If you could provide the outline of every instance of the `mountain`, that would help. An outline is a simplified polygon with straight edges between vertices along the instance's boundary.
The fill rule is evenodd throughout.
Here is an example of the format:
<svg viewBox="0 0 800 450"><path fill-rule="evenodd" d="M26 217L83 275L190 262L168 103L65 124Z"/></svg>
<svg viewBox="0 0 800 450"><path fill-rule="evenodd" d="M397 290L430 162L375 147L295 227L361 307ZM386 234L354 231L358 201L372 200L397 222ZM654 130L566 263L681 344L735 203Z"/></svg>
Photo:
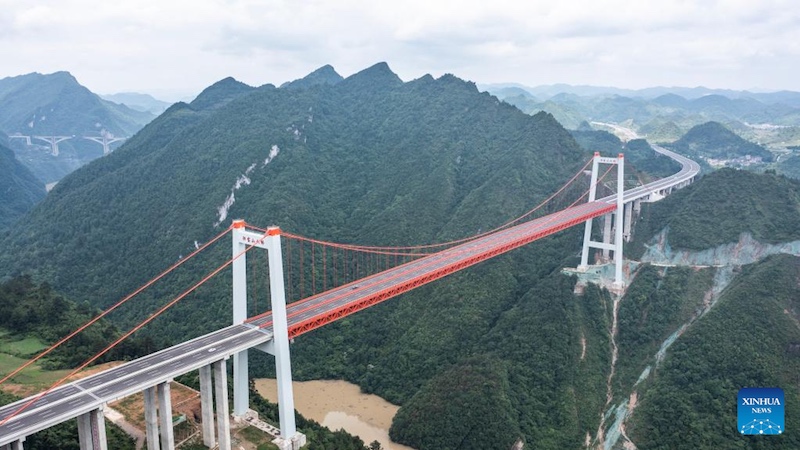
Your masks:
<svg viewBox="0 0 800 450"><path fill-rule="evenodd" d="M21 217L46 195L44 184L40 181L23 165L16 159L14 152L5 146L0 139L0 230L5 229Z"/></svg>
<svg viewBox="0 0 800 450"><path fill-rule="evenodd" d="M591 156L549 113L527 114L453 75L402 82L384 62L335 83L253 88L230 78L210 86L190 104L175 103L110 156L96 160L64 178L36 208L0 238L0 279L27 272L79 302L106 307L223 230L234 217L325 240L373 245L408 245L454 239L491 228L521 214L553 192ZM641 402L628 422L629 438L644 448L683 448L683 430L694 448L732 448L711 423L734 410L733 390L748 382L780 383L793 403L800 399L788 376L796 374L793 292L797 290L791 259L767 259L762 267L667 267L643 264L623 298L591 284L575 294L577 278L560 273L564 266L576 266L583 229L574 227L296 338L291 346L294 379L345 379L402 406L389 432L395 439L419 449L507 449L518 440L535 449L612 447L625 430L614 424L638 392ZM782 176L722 169L656 203L645 205L626 253L637 257L666 240L674 249L707 250L721 244L735 245L745 231L766 244L798 239L798 184ZM230 278L223 274L139 332L157 342L187 339L230 323ZM190 261L167 280L112 316L122 329L140 321L186 286L230 258L230 246L223 240L202 259ZM643 140L627 143L631 158L646 166L652 150ZM251 362L252 376L271 375L271 359L255 354ZM747 333L758 327L738 354L732 351L736 331ZM597 132L584 141L620 146L618 138ZM253 272L251 294L267 292L263 275ZM759 300L750 319L736 294ZM777 330L766 351L755 344L767 330ZM248 256L254 270L266 263L263 254ZM769 445L796 447L793 436ZM575 137L593 132L577 121ZM772 285L767 274L782 266ZM655 360L663 347L667 359ZM655 169L668 170L656 159Z"/></svg>
<svg viewBox="0 0 800 450"><path fill-rule="evenodd" d="M318 85L330 85L337 84L344 79L337 73L333 67L329 65L325 65L306 76L300 79L290 82L284 83L280 88L297 89L303 89Z"/></svg>
<svg viewBox="0 0 800 450"><path fill-rule="evenodd" d="M800 424L798 416L790 405L796 405L800 399L796 377L800 370L800 331L798 309L797 284L800 279L800 258L788 255L778 255L744 267L720 296L715 307L696 321L675 343L640 401L628 433L639 449L646 450L685 448L699 449L748 448L779 449L800 448L800 438L795 431ZM742 436L737 430L736 404L737 392L741 387L780 387L785 390L785 434L765 439L760 436Z"/></svg>
<svg viewBox="0 0 800 450"><path fill-rule="evenodd" d="M105 100L124 105L135 110L150 113L154 115L159 115L169 107L171 103L156 99L150 95L146 94L131 92L118 93L105 95L100 96Z"/></svg>
<svg viewBox="0 0 800 450"><path fill-rule="evenodd" d="M740 387L783 387L787 405L800 401L796 377L800 366L800 330L797 299L800 262L796 249L800 234L796 224L800 218L800 182L772 173L758 174L742 170L720 169L659 202L646 205L628 251L633 256L662 253L667 259L658 262L660 267L644 266L622 300L619 312L619 387L622 397L631 394L634 411L627 424L627 436L639 449L703 448L797 448L800 442L796 433L789 432L772 441L744 439L737 431L735 398ZM796 414L786 413L786 430L799 426ZM693 267L674 267L671 260L687 259Z"/></svg>
<svg viewBox="0 0 800 450"><path fill-rule="evenodd" d="M69 72L57 72L47 75L35 73L0 79L0 130L10 135L33 136L60 136L68 138L58 144L59 155L53 155L49 143L33 138L29 146L26 139L13 139L11 144L19 160L25 165L43 182L50 183L60 180L63 176L90 161L103 155L103 146L84 138L86 136L128 137L132 135L153 118L154 114L134 110L123 105L104 100L84 87Z"/></svg>
<svg viewBox="0 0 800 450"><path fill-rule="evenodd" d="M231 77L228 77L215 83L202 91L191 103L192 107L198 110L213 108L220 108L239 97L250 93L256 89Z"/></svg>
<svg viewBox="0 0 800 450"><path fill-rule="evenodd" d="M545 111L553 114L566 128L573 129L583 120L619 123L633 129L653 142L665 143L675 141L692 127L711 121L722 123L743 138L773 148L783 148L800 144L800 93L782 92L757 94L745 91L716 90L701 88L650 88L636 91L612 88L560 85L531 88L503 85L482 86L500 99L516 106L526 113Z"/></svg>
<svg viewBox="0 0 800 450"><path fill-rule="evenodd" d="M548 113L527 115L452 75L403 82L382 62L334 84L317 84L313 89L249 88L231 79L210 86L192 104L176 103L129 140L124 147L68 175L29 216L0 241L0 277L24 271L49 282L65 294L98 307L107 306L226 227L232 218L242 217L257 225L277 224L287 230L327 240L390 245L412 244L460 237L491 228L530 209L564 183L589 157ZM550 441L570 446L582 440L584 432L596 427L603 400L605 315L595 313L598 304L573 305L570 280L557 274L557 268L580 248L577 229L542 243L479 266L294 340L293 371L297 379L336 377L352 381L395 402L428 405L442 390L441 375L462 372L464 377L507 385L514 398L482 406L479 389L467 393L475 422L502 407L506 415L523 418L484 435L503 443L545 432ZM144 330L144 334L176 341L221 327L229 321L230 280L223 276ZM117 323L129 325L141 320L179 288L166 285L116 313ZM192 261L175 279L185 281L229 258L229 245L211 251L209 260ZM577 369L579 329L592 339L591 370ZM569 419L569 432L547 432L544 409ZM522 363L533 353L541 367L555 367L566 376L553 379ZM537 385L551 391L534 405L517 395L537 391ZM467 411L455 406L456 415L442 417L447 428ZM408 440L432 438L433 428L424 434L408 429ZM253 374L269 374L269 365L253 361ZM571 417L577 398L588 407L577 417ZM519 320L543 309L549 313L524 324ZM487 364L472 378L473 357ZM539 345L548 332L565 338ZM563 312L572 321L548 325ZM513 344L503 339L523 326ZM538 297L539 287L555 294ZM480 448L481 441L465 448Z"/></svg>
<svg viewBox="0 0 800 450"><path fill-rule="evenodd" d="M645 210L637 228L641 238L636 238L630 254L637 259L644 250L644 243L641 239L647 240L656 235L666 226L669 230L669 244L672 249L698 251L738 242L742 233L749 233L758 241L773 244L792 241L800 239L800 229L796 225L800 220L800 181L773 174L760 174L726 168L708 174L696 183L678 191L663 201L655 203Z"/></svg>
<svg viewBox="0 0 800 450"><path fill-rule="evenodd" d="M759 158L765 162L772 161L773 157L771 153L762 146L746 141L718 122L708 122L692 128L680 139L668 146L674 150L685 155L696 158L722 160L730 160L748 158Z"/></svg>
<svg viewBox="0 0 800 450"><path fill-rule="evenodd" d="M800 92L789 91L761 92L756 92L745 90L717 89L702 87L683 87L675 86L671 87L663 86L650 87L641 89L629 89L606 86L572 85L563 83L530 87L515 83L479 84L480 89L497 95L505 89L510 88L522 90L538 98L546 99L563 93L586 97L621 96L653 100L663 96L676 96L691 100L711 95L723 96L731 99L750 98L769 104L783 104L796 108L800 108Z"/></svg>
<svg viewBox="0 0 800 450"><path fill-rule="evenodd" d="M669 176L678 172L681 168L680 164L668 157L655 151L645 139L633 139L626 143L623 150L626 162L632 165L637 169L654 177L661 178Z"/></svg>

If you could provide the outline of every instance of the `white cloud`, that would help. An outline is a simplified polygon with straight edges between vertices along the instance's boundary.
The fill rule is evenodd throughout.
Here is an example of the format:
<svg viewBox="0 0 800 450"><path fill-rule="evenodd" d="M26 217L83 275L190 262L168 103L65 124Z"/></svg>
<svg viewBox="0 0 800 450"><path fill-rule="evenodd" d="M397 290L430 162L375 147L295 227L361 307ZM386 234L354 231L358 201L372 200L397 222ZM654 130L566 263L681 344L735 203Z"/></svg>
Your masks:
<svg viewBox="0 0 800 450"><path fill-rule="evenodd" d="M516 81L530 85L559 82L637 87L661 84L745 88L752 87L800 89L800 81L785 73L786 69L796 72L800 63L800 11L791 0L739 0L697 1L665 0L657 3L625 0L564 0L557 2L410 0L402 2L295 0L212 0L208 1L134 0L127 2L101 2L81 0L0 1L0 53L4 77L34 71L70 70L82 83L99 92L134 90L157 92L170 89L195 92L228 75L250 84L279 83L302 76L328 62L345 76L384 60L404 79L448 72L480 82Z"/></svg>

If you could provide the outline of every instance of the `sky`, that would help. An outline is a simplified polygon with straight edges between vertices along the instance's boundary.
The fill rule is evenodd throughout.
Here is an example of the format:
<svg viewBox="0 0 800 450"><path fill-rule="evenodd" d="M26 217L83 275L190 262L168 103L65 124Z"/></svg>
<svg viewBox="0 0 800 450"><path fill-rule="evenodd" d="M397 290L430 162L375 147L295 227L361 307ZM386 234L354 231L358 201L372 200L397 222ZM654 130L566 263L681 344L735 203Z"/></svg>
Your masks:
<svg viewBox="0 0 800 450"><path fill-rule="evenodd" d="M448 72L480 84L512 82L530 86L561 83L629 88L676 86L761 90L800 90L800 5L794 0L479 0L332 0L133 0L119 1L55 0L0 0L0 78L30 73L71 72L80 82L96 93L145 92L169 101L192 96L216 81L231 76L250 85L279 84L299 78L328 63L345 77L384 60L405 82L429 74L437 77Z"/></svg>

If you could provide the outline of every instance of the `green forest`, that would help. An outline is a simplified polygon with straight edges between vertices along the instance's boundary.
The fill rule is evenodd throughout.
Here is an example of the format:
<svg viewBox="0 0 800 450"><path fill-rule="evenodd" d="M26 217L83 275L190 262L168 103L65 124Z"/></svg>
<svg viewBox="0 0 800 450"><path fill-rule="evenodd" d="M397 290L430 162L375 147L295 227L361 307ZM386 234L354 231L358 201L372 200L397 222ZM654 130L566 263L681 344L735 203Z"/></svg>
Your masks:
<svg viewBox="0 0 800 450"><path fill-rule="evenodd" d="M372 245L408 245L456 239L490 229L525 212L559 188L600 146L610 153L620 141L604 132L568 132L548 113L528 115L450 74L403 82L383 62L342 80L324 67L312 77L278 88L269 84L255 89L230 78L214 84L192 102L175 104L115 152L80 169L63 180L29 215L0 235L0 278L15 300L4 307L23 333L46 334L51 312L61 308L76 320L109 306L225 229L234 217L325 240ZM683 437L656 415L658 402L677 395L669 377L699 378L711 366L677 364L679 351L711 351L700 330L713 318L738 329L765 324L724 316L737 286L730 287L714 310L700 317L703 301L716 273L714 268L658 268L644 265L616 311L619 329L613 344L611 337L615 296L590 284L581 295L574 294L576 279L560 271L578 264L582 231L578 226L450 276L295 339L291 347L294 379L344 379L401 406L389 433L395 440L418 449L507 449L518 440L535 449L577 449L594 440L609 408L627 397L665 339L694 316L693 324L642 388L632 436L639 448L681 448ZM701 249L736 241L744 231L767 243L797 239L797 183L779 175L720 170L644 209L628 253L638 257L651 238L666 227L674 248ZM119 357L123 359L212 331L230 323L230 271L226 271L145 328ZM125 331L229 257L232 252L226 238L111 315L98 329L107 335ZM663 176L675 166L656 157L644 140L627 143L631 164L648 177ZM364 448L362 441L303 422L307 433L318 438L314 448ZM253 355L252 377L272 376L272 359ZM726 389L706 391L715 407L726 405ZM733 368L725 368L725 389L744 381ZM788 309L793 288L788 275L780 280ZM614 344L619 350L616 372L607 391ZM793 340L788 317L772 326ZM719 408L697 412L708 422L719 416ZM658 428L658 444L642 430ZM26 307L44 312L36 317L25 317ZM272 406L253 401L267 415ZM740 277L763 270L745 267ZM43 298L33 307L14 305ZM25 286L25 294L14 294L14 286ZM257 303L267 304L263 287ZM52 363L69 364L65 354ZM756 378L777 383L789 378ZM777 257L767 264L788 264ZM757 356L754 346L743 357ZM735 444L748 449L749 440Z"/></svg>
<svg viewBox="0 0 800 450"><path fill-rule="evenodd" d="M7 228L13 223L20 218L45 196L45 186L30 171L16 159L13 151L3 145L4 137L0 132L0 230Z"/></svg>
<svg viewBox="0 0 800 450"><path fill-rule="evenodd" d="M669 244L672 248L690 250L703 250L738 241L742 233L749 233L758 241L768 243L788 242L800 239L800 182L772 172L761 174L731 169L721 169L705 176L698 182L676 192L662 201L644 205L633 243L626 251L632 258L639 258L644 251L644 244L662 230L667 227Z"/></svg>
<svg viewBox="0 0 800 450"><path fill-rule="evenodd" d="M688 132L679 139L667 146L675 151L696 159L703 158L725 159L742 158L747 156L760 157L765 163L773 160L772 153L760 145L748 141L740 137L721 124L713 121L692 127Z"/></svg>
<svg viewBox="0 0 800 450"><path fill-rule="evenodd" d="M799 403L800 389L797 376L800 371L800 327L798 321L797 283L800 278L800 258L781 254L745 267L720 298L718 305L699 320L673 345L635 414L630 434L641 450L680 449L793 449L800 448L800 435L793 431L800 427ZM765 387L778 386L785 390L786 402L786 434L765 439L758 436L742 436L738 434L736 420L737 391L743 387Z"/></svg>

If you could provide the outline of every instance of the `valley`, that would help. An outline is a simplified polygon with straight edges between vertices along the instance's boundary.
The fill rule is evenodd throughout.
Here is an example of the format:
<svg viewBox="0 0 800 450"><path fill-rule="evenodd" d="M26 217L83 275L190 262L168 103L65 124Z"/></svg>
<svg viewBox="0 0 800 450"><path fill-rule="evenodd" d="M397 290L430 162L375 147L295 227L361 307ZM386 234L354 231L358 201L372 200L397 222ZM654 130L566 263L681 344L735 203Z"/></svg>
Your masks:
<svg viewBox="0 0 800 450"><path fill-rule="evenodd" d="M177 261L182 265L155 288L110 314L88 341L45 359L47 364L74 367L101 347L102 336L116 337L144 320L154 320L108 360L130 360L230 325L230 275L215 278L159 317L152 314L231 255L229 245L212 247L198 259L183 260L242 216L255 225L277 224L293 236L314 236L315 244L283 238L289 302L342 283L334 262L358 274L391 258L358 259L355 249L411 254L415 244L456 240L495 229L549 197L598 150L611 157L625 148L626 188L668 178L677 171L668 151L702 161L703 178L664 197L671 185L646 192L625 243L627 290L614 290L611 282L584 283L580 294L574 293L580 275L562 274L562 268L578 266L582 228L571 228L456 273L292 339L292 372L296 381L342 380L367 393L401 406L381 427L396 441L415 449L558 448L727 448L740 442L726 398L751 383L784 387L788 399L798 399L795 345L799 342L796 312L798 182L774 171L784 161L713 120L696 125L660 150L615 115L567 130L548 112L530 115L452 75L403 81L383 62L344 78L327 66L287 85L253 87L229 78L213 84L190 103L175 103L110 154L77 168L27 212L18 213L0 236L0 278L5 284L6 316L28 327L11 331L18 355L28 356L66 334L35 317L59 317L55 310L72 311L76 322L110 306ZM248 257L247 317L263 313L267 307L266 256ZM297 420L312 449L337 438L344 448L364 448L370 443L325 430L304 418ZM250 377L275 377L273 357L251 351ZM588 177L577 177L579 185L567 189L545 213L566 209L589 185ZM277 408L252 395L251 402L268 421L278 424ZM707 425L704 429L679 429L667 424L669 413ZM770 448L790 448L798 442L795 434L787 434ZM731 365L737 351L764 364ZM746 298L754 302L758 317L741 313ZM194 370L181 380L199 390L199 377ZM322 242L337 242L348 254L323 249ZM712 423L718 417L730 431L714 434ZM617 184L612 177L599 188L608 196ZM351 292L371 286L345 278ZM597 249L590 260L602 263L602 252ZM322 415L308 414L309 418L332 424ZM758 338L772 343L768 350L757 345ZM712 342L720 357L707 357ZM747 156L760 158L757 164L745 165ZM750 337L733 331L756 328ZM739 351L726 342L741 341ZM713 447L703 444L713 434Z"/></svg>

